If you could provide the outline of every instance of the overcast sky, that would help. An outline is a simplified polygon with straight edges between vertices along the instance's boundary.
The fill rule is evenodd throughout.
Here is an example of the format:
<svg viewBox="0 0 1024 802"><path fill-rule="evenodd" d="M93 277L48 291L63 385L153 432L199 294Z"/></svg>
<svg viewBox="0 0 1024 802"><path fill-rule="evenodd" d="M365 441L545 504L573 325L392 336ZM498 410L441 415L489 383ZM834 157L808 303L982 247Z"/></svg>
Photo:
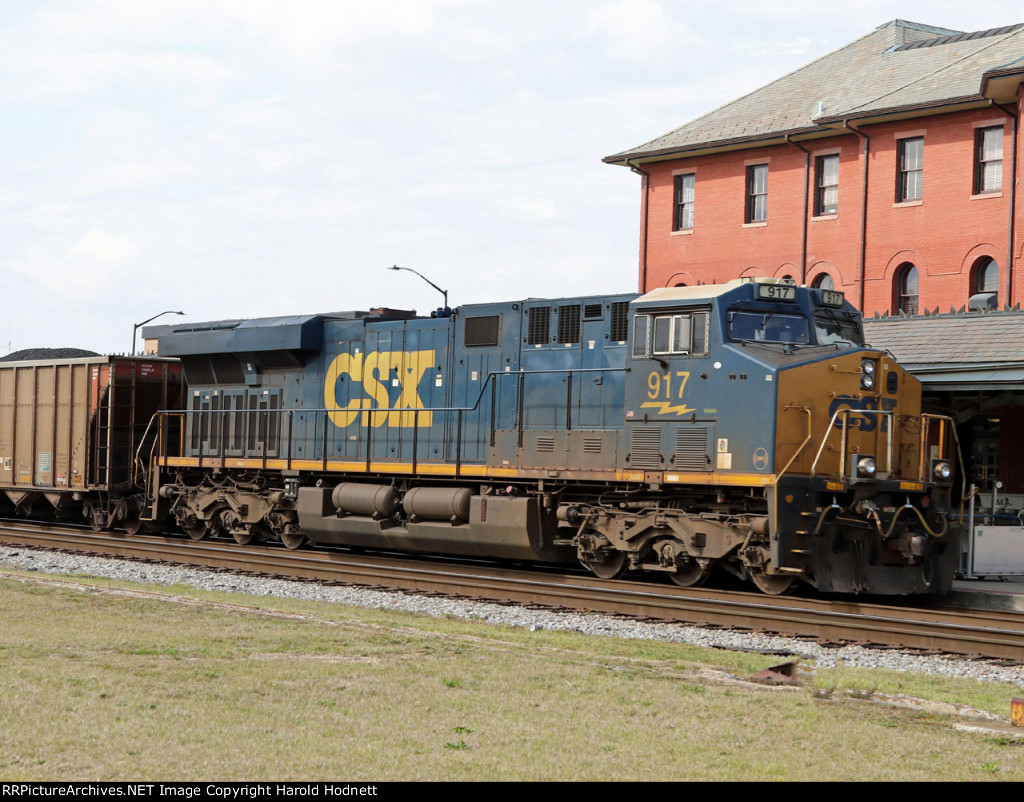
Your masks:
<svg viewBox="0 0 1024 802"><path fill-rule="evenodd" d="M133 324L165 310L184 310L188 316L159 322L265 316L387 306L430 312L442 297L412 274L384 271L391 264L415 268L448 291L451 303L636 290L640 196L638 176L601 158L647 141L897 18L956 29L977 30L1024 21L1024 13L1005 1L831 0L700 2L660 0L19 0L0 0L0 354L29 347L77 346L104 352L128 352Z"/></svg>

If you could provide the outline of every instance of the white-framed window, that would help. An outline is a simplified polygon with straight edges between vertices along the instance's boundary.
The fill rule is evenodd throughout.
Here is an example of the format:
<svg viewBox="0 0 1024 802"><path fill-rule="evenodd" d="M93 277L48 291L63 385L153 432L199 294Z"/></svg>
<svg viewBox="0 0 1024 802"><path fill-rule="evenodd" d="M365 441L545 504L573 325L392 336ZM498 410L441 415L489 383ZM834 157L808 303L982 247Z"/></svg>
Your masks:
<svg viewBox="0 0 1024 802"><path fill-rule="evenodd" d="M745 223L762 222L767 221L768 164L757 164L747 166Z"/></svg>
<svg viewBox="0 0 1024 802"><path fill-rule="evenodd" d="M1002 189L1003 147L1003 126L998 126L980 128L976 130L975 161L974 194L980 194L990 192L997 192Z"/></svg>
<svg viewBox="0 0 1024 802"><path fill-rule="evenodd" d="M901 202L922 200L923 194L923 152L924 136L898 140L898 169L896 201Z"/></svg>
<svg viewBox="0 0 1024 802"><path fill-rule="evenodd" d="M839 154L821 155L816 158L816 185L814 214L817 216L838 214Z"/></svg>
<svg viewBox="0 0 1024 802"><path fill-rule="evenodd" d="M674 208L673 231L683 231L693 229L694 225L695 179L695 174L689 173L674 176Z"/></svg>

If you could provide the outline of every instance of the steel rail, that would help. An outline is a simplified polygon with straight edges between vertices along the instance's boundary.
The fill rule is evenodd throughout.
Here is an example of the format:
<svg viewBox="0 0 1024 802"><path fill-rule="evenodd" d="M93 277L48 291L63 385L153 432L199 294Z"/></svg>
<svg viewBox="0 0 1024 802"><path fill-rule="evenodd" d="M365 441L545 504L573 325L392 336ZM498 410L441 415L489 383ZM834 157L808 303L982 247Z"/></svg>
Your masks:
<svg viewBox="0 0 1024 802"><path fill-rule="evenodd" d="M238 545L230 541L211 540L195 541L160 535L128 536L62 527L0 522L0 544L38 547L250 573L464 597L480 600L587 611L632 617L775 633L835 644L855 644L981 657L1024 663L1024 614L1009 611L965 610L939 606L903 606L846 600L766 596L761 594L700 588L684 588L627 580L610 581L561 572L515 569L490 564L433 560L429 557L311 550L288 551L278 547Z"/></svg>

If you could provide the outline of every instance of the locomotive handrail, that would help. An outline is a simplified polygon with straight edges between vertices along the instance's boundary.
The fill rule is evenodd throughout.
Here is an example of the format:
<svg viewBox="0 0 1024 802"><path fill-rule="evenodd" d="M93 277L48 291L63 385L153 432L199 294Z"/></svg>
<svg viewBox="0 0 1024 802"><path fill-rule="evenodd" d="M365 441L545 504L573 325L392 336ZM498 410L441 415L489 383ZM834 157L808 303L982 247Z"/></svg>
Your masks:
<svg viewBox="0 0 1024 802"><path fill-rule="evenodd" d="M818 463L825 446L832 433L837 419L842 415L843 419L840 431L839 480L846 480L846 446L849 414L854 412L884 415L891 417L895 414L893 410L882 410L844 407L836 410L831 417L810 469L810 474L815 476ZM892 462L892 449L893 427L889 426L886 431L887 448L886 467L887 471L891 470Z"/></svg>
<svg viewBox="0 0 1024 802"><path fill-rule="evenodd" d="M931 413L922 413L920 417L925 421L934 419L948 424L950 434L956 447L956 455L958 459L962 484L962 493L966 493L966 469L960 447L960 443L955 422L951 416ZM943 426L940 431L939 449L940 459L945 459L941 455L945 454L944 436L947 427ZM923 475L925 464L925 451L922 445L921 460L919 464L920 470ZM925 439L922 433L922 444Z"/></svg>
<svg viewBox="0 0 1024 802"><path fill-rule="evenodd" d="M793 409L805 412L807 415L807 436L784 466L778 473L776 477L776 481L781 478L801 453L813 437L813 430L812 426L813 420L813 414L811 408L787 405L783 407L783 411Z"/></svg>
<svg viewBox="0 0 1024 802"><path fill-rule="evenodd" d="M946 423L948 425L959 450L959 442L955 432L955 424L950 416L927 413L897 416L895 410L883 410L845 407L836 410L831 417L810 469L811 475L815 475L819 460L838 419L842 416L842 423L840 429L839 479L845 481L847 477L846 452L850 413L858 413L889 416L895 422L901 417L908 421L915 418L921 420L921 429L919 435L918 460L916 481L924 482L930 480L926 469L929 425L934 420L942 423L939 434L939 454L945 454ZM894 426L887 426L886 430L886 472L892 471Z"/></svg>
<svg viewBox="0 0 1024 802"><path fill-rule="evenodd" d="M141 454L146 440L153 425L160 413L158 412L152 415L140 440L133 459L133 466L134 470L131 478L133 486L140 486L136 480L139 470L146 476L146 471L141 459ZM150 451L152 454L152 446Z"/></svg>
<svg viewBox="0 0 1024 802"><path fill-rule="evenodd" d="M495 371L489 371L473 406L447 407L385 408L381 407L355 410L347 407L305 407L293 409L284 409L266 410L267 413L299 412L303 413L316 412L400 412L404 413L425 412L471 412L477 409L490 381L494 377L566 373L627 373L627 368L609 368L601 368ZM190 414L232 413L240 410L223 409L213 410L165 409L155 414Z"/></svg>
<svg viewBox="0 0 1024 802"><path fill-rule="evenodd" d="M413 473L418 462L418 443L420 413L456 413L454 438L456 476L461 473L463 424L464 414L479 411L485 393L491 390L490 445L495 445L497 378L512 376L523 378L529 375L567 374L568 380L566 391L566 430L572 430L572 373L588 374L625 373L627 368L602 368L568 368L533 370L489 371L473 403L468 406L397 408L305 407L297 409L256 410L248 409L197 409L161 410L153 416L194 416L197 422L214 415L221 423L216 428L213 454L202 455L204 444L209 442L200 435L199 444L200 458L222 459L226 458L227 417L238 413L267 415L286 414L288 419L286 436L278 449L285 448L285 469L293 467L292 435L294 414L310 414L325 420L321 446L321 459L326 471L328 427L326 421L331 413L356 412L366 415L371 424L379 415L392 413L411 414L413 418ZM521 383L517 389L516 429L522 446L524 426L523 402L526 393ZM368 425L364 442L366 470L370 471L372 458L373 432L377 425ZM183 425L181 433L180 451L184 451L186 433ZM264 470L269 454L265 447L261 455ZM161 456L167 456L161 446Z"/></svg>

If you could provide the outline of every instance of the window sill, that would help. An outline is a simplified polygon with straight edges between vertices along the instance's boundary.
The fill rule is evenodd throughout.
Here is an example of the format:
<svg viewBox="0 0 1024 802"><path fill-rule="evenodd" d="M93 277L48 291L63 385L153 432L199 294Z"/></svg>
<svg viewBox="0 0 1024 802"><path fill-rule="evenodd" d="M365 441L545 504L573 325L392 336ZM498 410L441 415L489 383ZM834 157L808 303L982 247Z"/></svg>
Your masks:
<svg viewBox="0 0 1024 802"><path fill-rule="evenodd" d="M677 230L671 231L671 236L686 235L691 235L695 232L693 228Z"/></svg>
<svg viewBox="0 0 1024 802"><path fill-rule="evenodd" d="M897 202L893 204L893 208L913 207L922 206L923 204L923 200L913 200L911 201L907 201Z"/></svg>
<svg viewBox="0 0 1024 802"><path fill-rule="evenodd" d="M997 191L978 193L970 196L969 200L977 200L995 198L1002 198L1003 194L1001 190Z"/></svg>
<svg viewBox="0 0 1024 802"><path fill-rule="evenodd" d="M811 222L820 221L834 220L838 219L838 213L830 214L811 216Z"/></svg>
<svg viewBox="0 0 1024 802"><path fill-rule="evenodd" d="M759 221L755 222L749 222L743 224L743 228L754 228L767 227L768 224L767 221Z"/></svg>

